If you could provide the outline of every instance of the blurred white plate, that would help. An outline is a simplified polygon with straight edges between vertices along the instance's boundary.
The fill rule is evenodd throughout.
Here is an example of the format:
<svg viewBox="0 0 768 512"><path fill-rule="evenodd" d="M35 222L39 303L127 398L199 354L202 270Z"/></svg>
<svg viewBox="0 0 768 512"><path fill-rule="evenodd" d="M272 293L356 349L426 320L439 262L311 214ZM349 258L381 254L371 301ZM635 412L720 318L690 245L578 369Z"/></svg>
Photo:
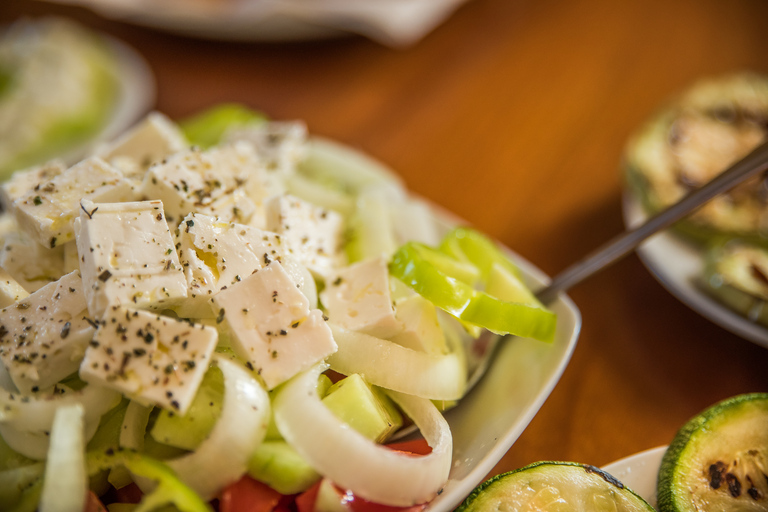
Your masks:
<svg viewBox="0 0 768 512"><path fill-rule="evenodd" d="M530 339L510 338L500 342L494 359L483 379L461 400L458 406L446 412L453 438L453 464L448 481L440 495L428 505L427 512L452 512L476 486L480 484L518 438L538 411L560 378L574 350L581 327L581 315L575 304L564 294L550 306L557 315L557 327L553 344ZM388 168L370 157L347 146L323 139L315 138L315 143L321 146L326 157L338 161L354 162L354 166L363 166L373 173L391 172ZM527 282L534 286L542 285L549 280L543 272L511 251L508 251L522 269ZM444 230L463 222L440 208L433 206L433 213Z"/></svg>
<svg viewBox="0 0 768 512"><path fill-rule="evenodd" d="M663 456L667 448L666 446L660 446L630 456L614 462L602 468L646 500L652 506L656 507L656 490L658 473Z"/></svg>
<svg viewBox="0 0 768 512"><path fill-rule="evenodd" d="M289 41L321 39L345 36L353 33L360 34L385 45L404 46L414 43L444 21L464 0L221 0L214 2L203 0L164 0L160 2L149 0L46 0L53 2L85 6L108 18L191 36L212 39L244 41Z"/></svg>
<svg viewBox="0 0 768 512"><path fill-rule="evenodd" d="M642 244L637 250L640 259L656 278L667 290L692 309L722 327L740 336L757 344L768 348L768 329L761 326L736 313L704 293L696 284L696 280L701 276L704 266L704 257L702 251L669 232L663 232L655 235ZM639 202L628 193L624 195L623 208L625 225L629 228L638 225L647 218Z"/></svg>

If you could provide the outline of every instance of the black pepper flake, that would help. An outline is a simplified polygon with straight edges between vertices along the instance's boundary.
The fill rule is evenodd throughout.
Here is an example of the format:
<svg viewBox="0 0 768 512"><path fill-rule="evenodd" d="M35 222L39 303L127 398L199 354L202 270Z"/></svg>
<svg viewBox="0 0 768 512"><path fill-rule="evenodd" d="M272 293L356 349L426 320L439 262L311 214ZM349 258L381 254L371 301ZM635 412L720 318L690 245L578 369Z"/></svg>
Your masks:
<svg viewBox="0 0 768 512"><path fill-rule="evenodd" d="M333 282L332 284L335 286L336 286L340 285L343 281L342 277L337 277Z"/></svg>
<svg viewBox="0 0 768 512"><path fill-rule="evenodd" d="M143 337L145 343L150 344L153 342L154 338L154 337L151 333L147 332Z"/></svg>
<svg viewBox="0 0 768 512"><path fill-rule="evenodd" d="M71 324L68 320L64 325L60 333L61 338L63 339L67 338L70 332Z"/></svg>
<svg viewBox="0 0 768 512"><path fill-rule="evenodd" d="M180 409L180 405L178 401L174 400L170 402L171 406L178 410Z"/></svg>
<svg viewBox="0 0 768 512"><path fill-rule="evenodd" d="M225 316L225 310L223 307L219 312L217 318L216 317L216 322L217 324L222 322Z"/></svg>
<svg viewBox="0 0 768 512"><path fill-rule="evenodd" d="M170 374L174 371L174 367L173 364L169 364L165 366L164 371L165 374Z"/></svg>
<svg viewBox="0 0 768 512"><path fill-rule="evenodd" d="M98 279L103 282L106 282L112 275L110 271L108 270L104 270L98 277Z"/></svg>
<svg viewBox="0 0 768 512"><path fill-rule="evenodd" d="M184 361L183 363L187 370L191 370L195 368L196 364L195 361L191 360L187 360L189 361Z"/></svg>
<svg viewBox="0 0 768 512"><path fill-rule="evenodd" d="M139 357L140 357L146 354L146 350L142 348L135 348L133 351L134 356Z"/></svg>
<svg viewBox="0 0 768 512"><path fill-rule="evenodd" d="M246 362L246 367L253 372L254 368L253 364L249 361L250 362Z"/></svg>
<svg viewBox="0 0 768 512"><path fill-rule="evenodd" d="M80 204L81 208L86 214L89 218L90 219L92 219L93 214L98 210L98 207L95 208L90 212L87 211L82 203L82 201Z"/></svg>
<svg viewBox="0 0 768 512"><path fill-rule="evenodd" d="M98 328L98 323L91 319L87 317L83 317L83 319L91 325L94 329Z"/></svg>
<svg viewBox="0 0 768 512"><path fill-rule="evenodd" d="M57 238L56 237L52 237L50 243L50 248L54 248L56 245Z"/></svg>
<svg viewBox="0 0 768 512"><path fill-rule="evenodd" d="M32 392L38 392L39 390L39 386L33 386L31 389Z"/></svg>
<svg viewBox="0 0 768 512"><path fill-rule="evenodd" d="M301 322L297 321L293 323L292 322L291 327L295 329L296 328L301 324L299 323Z"/></svg>
<svg viewBox="0 0 768 512"><path fill-rule="evenodd" d="M279 333L280 335L284 336L288 334L286 330L285 329L281 329Z"/></svg>

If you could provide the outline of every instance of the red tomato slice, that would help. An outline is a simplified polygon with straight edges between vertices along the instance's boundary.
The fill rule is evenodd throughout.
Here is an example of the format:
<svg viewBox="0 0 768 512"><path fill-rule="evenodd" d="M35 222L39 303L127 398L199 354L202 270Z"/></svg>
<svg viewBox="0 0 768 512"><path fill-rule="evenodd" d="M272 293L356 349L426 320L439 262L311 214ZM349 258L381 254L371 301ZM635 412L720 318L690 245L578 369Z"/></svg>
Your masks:
<svg viewBox="0 0 768 512"><path fill-rule="evenodd" d="M89 491L86 503L84 512L107 512L106 507L102 503L97 495L93 491Z"/></svg>
<svg viewBox="0 0 768 512"><path fill-rule="evenodd" d="M143 493L135 483L131 483L115 491L115 503L125 503L136 504L140 503L143 498Z"/></svg>
<svg viewBox="0 0 768 512"><path fill-rule="evenodd" d="M221 494L219 501L219 512L272 512L278 505L283 497L282 495L265 484L257 481L246 474L238 481L224 489Z"/></svg>
<svg viewBox="0 0 768 512"><path fill-rule="evenodd" d="M432 451L432 449L424 438L408 441L398 442L385 445L387 447L395 451L419 455L429 455Z"/></svg>

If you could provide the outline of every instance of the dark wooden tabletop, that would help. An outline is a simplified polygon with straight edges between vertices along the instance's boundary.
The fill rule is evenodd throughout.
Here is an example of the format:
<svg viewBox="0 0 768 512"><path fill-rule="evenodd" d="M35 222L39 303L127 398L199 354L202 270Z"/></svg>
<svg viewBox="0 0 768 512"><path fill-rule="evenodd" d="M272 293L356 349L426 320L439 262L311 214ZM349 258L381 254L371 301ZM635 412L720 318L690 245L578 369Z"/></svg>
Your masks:
<svg viewBox="0 0 768 512"><path fill-rule="evenodd" d="M262 110L275 119L305 119L311 132L333 138L366 151L396 169L411 189L458 215L499 240L552 275L623 230L621 153L628 135L667 98L700 77L745 69L768 72L768 3L760 0L626 0L559 1L555 0L471 0L419 43L404 49L390 49L360 37L284 44L215 42L184 37L103 19L90 11L33 1L1 0L0 22L5 23L24 15L63 14L126 41L146 58L156 76L157 109L176 119L223 101L238 101ZM583 316L583 329L573 357L558 385L521 437L494 469L494 474L540 460L571 460L601 465L645 449L668 443L685 420L714 402L738 393L768 390L768 350L724 330L682 304L656 281L636 255L632 255L570 291Z"/></svg>

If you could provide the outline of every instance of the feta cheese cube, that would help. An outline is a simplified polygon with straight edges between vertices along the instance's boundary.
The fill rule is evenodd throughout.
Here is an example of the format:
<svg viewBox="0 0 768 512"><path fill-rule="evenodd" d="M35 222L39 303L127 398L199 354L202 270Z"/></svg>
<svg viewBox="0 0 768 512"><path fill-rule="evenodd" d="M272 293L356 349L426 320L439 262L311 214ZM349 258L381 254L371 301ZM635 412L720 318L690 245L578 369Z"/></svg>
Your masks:
<svg viewBox="0 0 768 512"><path fill-rule="evenodd" d="M232 129L227 132L224 138L224 142L248 141L253 145L268 170L277 172L287 175L293 174L297 165L306 155L307 128L305 123L298 121L274 121L261 124Z"/></svg>
<svg viewBox="0 0 768 512"><path fill-rule="evenodd" d="M172 318L145 311L115 305L109 307L102 319L80 365L79 375L83 380L115 389L146 405L153 404L181 414L186 413L208 367L217 342L217 332L215 328Z"/></svg>
<svg viewBox="0 0 768 512"><path fill-rule="evenodd" d="M14 201L26 194L31 190L38 190L40 186L66 170L66 166L60 161L55 160L44 164L28 169L15 172L0 188L0 201L6 210L10 210Z"/></svg>
<svg viewBox="0 0 768 512"><path fill-rule="evenodd" d="M97 202L113 202L132 199L131 183L124 179L122 174L98 157L91 157L73 166L17 199L13 204L13 209L20 227L41 245L52 248L74 239L73 223L80 210L80 200L85 199Z"/></svg>
<svg viewBox="0 0 768 512"><path fill-rule="evenodd" d="M50 386L77 370L87 346L94 332L94 328L89 320L79 272L73 272L45 286L26 298L0 311L0 358L17 388L27 394Z"/></svg>
<svg viewBox="0 0 768 512"><path fill-rule="evenodd" d="M403 327L400 321L396 318L389 286L389 275L386 261L382 258L375 258L359 262L330 274L326 281L326 286L321 295L321 300L331 321L345 328L365 333L379 338L388 339L402 331Z"/></svg>
<svg viewBox="0 0 768 512"><path fill-rule="evenodd" d="M0 308L4 308L13 304L29 296L29 294L10 274L0 267Z"/></svg>
<svg viewBox="0 0 768 512"><path fill-rule="evenodd" d="M308 300L296 287L290 276L276 260L213 297L214 308L218 320L223 322L230 334L232 349L253 369L260 375L270 390L299 372L307 369L337 350L336 344L320 310L316 309L310 310Z"/></svg>
<svg viewBox="0 0 768 512"><path fill-rule="evenodd" d="M161 161L172 154L186 149L188 145L185 137L177 125L164 115L158 112L152 112L141 121L117 139L96 149L96 155L113 165L130 177L142 176L151 165Z"/></svg>
<svg viewBox="0 0 768 512"><path fill-rule="evenodd" d="M225 221L246 222L253 213L255 206L248 196L246 190L247 184L261 164L251 145L244 143L202 151L196 148L174 154L162 162L151 167L145 175L141 192L147 197L162 200L169 220L175 222L192 212L202 213L216 216Z"/></svg>
<svg viewBox="0 0 768 512"><path fill-rule="evenodd" d="M280 261L292 277L296 286L307 296L311 304L316 304L316 290L314 281L304 267L291 258L285 256L281 238L276 234L241 224L222 222L213 217L199 214L191 214L184 219L176 230L180 260L188 282L188 299L175 309L180 316L192 318L215 317L208 300L221 290L241 281L273 260Z"/></svg>
<svg viewBox="0 0 768 512"><path fill-rule="evenodd" d="M294 196L287 194L271 198L267 204L267 229L280 234L289 254L308 267L313 273L323 276L344 262L344 256L342 250L343 220L340 214L333 211L318 207Z"/></svg>
<svg viewBox="0 0 768 512"><path fill-rule="evenodd" d="M448 351L444 333L439 323L436 307L431 302L419 295L415 294L395 301L395 316L403 325L403 330L391 338L392 341L406 347L431 354L446 354Z"/></svg>
<svg viewBox="0 0 768 512"><path fill-rule="evenodd" d="M187 296L187 283L174 245L174 241L165 221L162 201L153 201L114 203L94 203L83 201L80 216L75 221L76 242L89 313L98 318L110 304L130 304L134 307L156 309L169 308Z"/></svg>
<svg viewBox="0 0 768 512"><path fill-rule="evenodd" d="M27 292L33 292L52 282L57 280L65 274L64 251L62 246L51 248L44 247L30 238L25 233L8 233L4 239L2 251L0 251L0 267L4 268Z"/></svg>

